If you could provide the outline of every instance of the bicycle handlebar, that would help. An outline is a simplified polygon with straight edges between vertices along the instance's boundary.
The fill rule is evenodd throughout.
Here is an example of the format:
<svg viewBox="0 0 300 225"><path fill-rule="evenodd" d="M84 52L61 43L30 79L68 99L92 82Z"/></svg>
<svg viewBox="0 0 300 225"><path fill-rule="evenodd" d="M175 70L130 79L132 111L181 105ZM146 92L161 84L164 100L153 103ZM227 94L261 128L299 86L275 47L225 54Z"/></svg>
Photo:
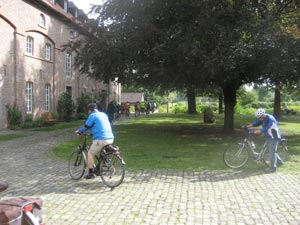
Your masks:
<svg viewBox="0 0 300 225"><path fill-rule="evenodd" d="M251 141L253 141L253 138L254 134L249 132L251 129L250 129L246 126L245 125L240 128L242 128L242 132L243 130L245 134L245 138Z"/></svg>
<svg viewBox="0 0 300 225"><path fill-rule="evenodd" d="M80 136L81 135L88 136L92 136L92 134L87 132L82 133L78 132L76 134Z"/></svg>

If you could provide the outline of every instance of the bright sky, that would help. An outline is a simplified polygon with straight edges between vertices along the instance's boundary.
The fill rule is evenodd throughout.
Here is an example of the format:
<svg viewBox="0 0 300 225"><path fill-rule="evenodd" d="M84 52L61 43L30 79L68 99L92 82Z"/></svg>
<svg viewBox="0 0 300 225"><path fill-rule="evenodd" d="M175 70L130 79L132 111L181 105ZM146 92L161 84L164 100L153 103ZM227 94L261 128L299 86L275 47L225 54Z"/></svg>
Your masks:
<svg viewBox="0 0 300 225"><path fill-rule="evenodd" d="M90 11L91 5L92 4L98 5L102 4L103 0L69 0L71 1L78 7L76 8L82 9L86 14Z"/></svg>

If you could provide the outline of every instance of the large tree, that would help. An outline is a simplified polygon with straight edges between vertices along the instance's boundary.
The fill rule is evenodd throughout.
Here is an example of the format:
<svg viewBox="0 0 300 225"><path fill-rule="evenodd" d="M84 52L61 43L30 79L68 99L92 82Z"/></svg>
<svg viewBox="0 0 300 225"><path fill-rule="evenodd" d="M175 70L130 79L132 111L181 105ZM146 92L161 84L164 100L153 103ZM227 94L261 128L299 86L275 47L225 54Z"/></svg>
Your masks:
<svg viewBox="0 0 300 225"><path fill-rule="evenodd" d="M239 87L246 83L262 80L270 77L271 72L264 67L271 62L274 56L270 54L270 49L277 49L281 46L273 47L272 42L276 33L284 31L283 15L290 15L297 17L297 1L248 0L244 1L232 0L212 0L208 1L182 0L142 0L138 1L128 0L107 0L105 4L94 9L99 15L97 23L91 30L91 34L79 48L81 53L77 59L77 64L82 66L82 72L90 72L92 76L107 81L117 76L121 82L129 84L134 82L147 86L156 86L166 90L177 88L176 89L186 90L190 105L194 104L195 90L218 86L223 90L225 109L225 117L224 126L225 130L232 130L234 122L233 118L236 101L236 93ZM188 111L193 112L193 106ZM290 20L289 25L295 21ZM282 80L286 79L285 75Z"/></svg>

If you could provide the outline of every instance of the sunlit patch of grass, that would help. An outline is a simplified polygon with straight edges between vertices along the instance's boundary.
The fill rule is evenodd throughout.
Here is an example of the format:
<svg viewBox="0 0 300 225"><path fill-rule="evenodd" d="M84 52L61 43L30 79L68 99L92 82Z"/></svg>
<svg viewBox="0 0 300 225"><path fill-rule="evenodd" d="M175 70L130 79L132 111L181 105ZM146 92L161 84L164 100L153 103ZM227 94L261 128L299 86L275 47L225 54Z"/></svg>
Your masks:
<svg viewBox="0 0 300 225"><path fill-rule="evenodd" d="M119 145L122 155L126 159L126 169L163 169L186 170L229 170L224 164L222 159L224 150L228 145L241 141L243 134L240 128L241 125L248 124L256 119L252 116L235 116L235 133L227 133L223 131L223 115L216 115L216 123L210 124L204 124L202 116L198 114L194 115L182 114L153 114L128 121L114 127L115 133L115 144ZM300 139L296 137L300 134L299 124L293 120L291 122L288 118L282 122L282 132L288 140L289 151L297 159L289 160L278 170L283 172L287 171L300 172L298 161L298 157L300 150ZM52 155L67 161L70 153L78 144L78 139L58 146L53 150ZM265 165L255 163L252 159L244 168L238 171L246 171L252 173L264 171ZM264 138L261 136L258 140L258 148L262 145Z"/></svg>

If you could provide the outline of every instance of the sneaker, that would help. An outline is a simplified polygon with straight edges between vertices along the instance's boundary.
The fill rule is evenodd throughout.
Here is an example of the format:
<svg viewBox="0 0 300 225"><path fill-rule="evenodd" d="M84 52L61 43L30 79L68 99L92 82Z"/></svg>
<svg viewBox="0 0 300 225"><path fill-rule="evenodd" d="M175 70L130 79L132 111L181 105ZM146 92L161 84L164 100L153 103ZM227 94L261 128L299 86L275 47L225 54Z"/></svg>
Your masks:
<svg viewBox="0 0 300 225"><path fill-rule="evenodd" d="M276 172L276 168L268 168L263 172L268 173L272 173Z"/></svg>
<svg viewBox="0 0 300 225"><path fill-rule="evenodd" d="M90 173L88 174L83 178L88 179L92 179L96 177L97 176L93 173Z"/></svg>

